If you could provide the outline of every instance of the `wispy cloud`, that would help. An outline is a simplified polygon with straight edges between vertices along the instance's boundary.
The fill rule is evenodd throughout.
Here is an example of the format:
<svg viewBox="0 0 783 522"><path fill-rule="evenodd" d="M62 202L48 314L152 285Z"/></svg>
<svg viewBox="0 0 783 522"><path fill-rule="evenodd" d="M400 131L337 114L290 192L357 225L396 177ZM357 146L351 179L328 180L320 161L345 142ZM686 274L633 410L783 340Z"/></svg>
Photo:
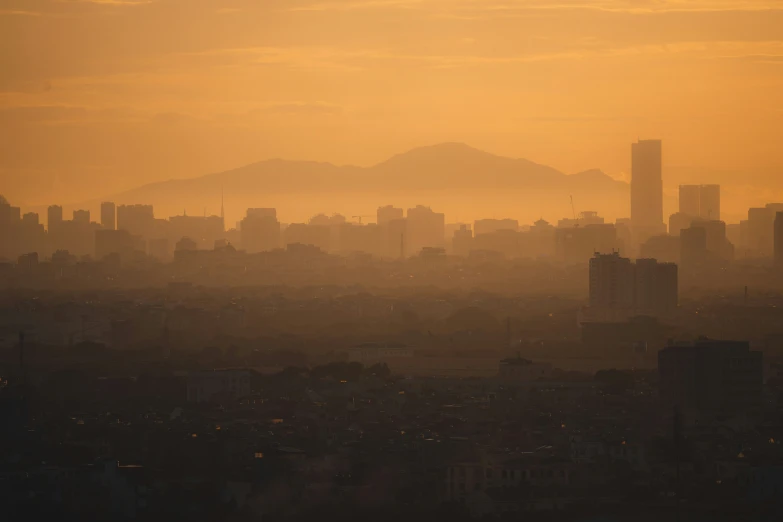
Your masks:
<svg viewBox="0 0 783 522"><path fill-rule="evenodd" d="M554 11L584 10L636 14L648 14L682 12L757 11L783 10L783 6L776 2L760 0L671 0L649 1L627 0L591 0L563 2L556 2L520 0L343 0L328 2L314 2L308 5L293 7L288 10L301 12L314 11L351 11L379 9L415 9L434 12L459 18L471 18L470 13L504 13L532 11Z"/></svg>
<svg viewBox="0 0 783 522"><path fill-rule="evenodd" d="M156 0L56 0L59 2L76 4L80 3L85 4L92 4L114 6L139 6L153 3Z"/></svg>
<svg viewBox="0 0 783 522"><path fill-rule="evenodd" d="M12 9L0 9L0 16L24 16L37 17L42 16L43 13L35 11L24 10Z"/></svg>
<svg viewBox="0 0 783 522"><path fill-rule="evenodd" d="M296 102L291 102L272 104L260 110L263 112L281 114L317 114L330 115L342 113L343 107L323 102Z"/></svg>

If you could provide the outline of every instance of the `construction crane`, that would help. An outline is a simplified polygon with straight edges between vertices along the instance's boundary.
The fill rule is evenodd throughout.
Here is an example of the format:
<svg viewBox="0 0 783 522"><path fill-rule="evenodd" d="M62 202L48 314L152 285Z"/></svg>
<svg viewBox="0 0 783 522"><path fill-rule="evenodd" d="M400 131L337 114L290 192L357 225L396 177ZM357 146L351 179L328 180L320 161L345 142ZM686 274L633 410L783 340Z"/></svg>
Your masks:
<svg viewBox="0 0 783 522"><path fill-rule="evenodd" d="M358 220L358 222L361 226L362 222L362 219L365 218L370 218L374 216L368 215L355 215L351 217Z"/></svg>

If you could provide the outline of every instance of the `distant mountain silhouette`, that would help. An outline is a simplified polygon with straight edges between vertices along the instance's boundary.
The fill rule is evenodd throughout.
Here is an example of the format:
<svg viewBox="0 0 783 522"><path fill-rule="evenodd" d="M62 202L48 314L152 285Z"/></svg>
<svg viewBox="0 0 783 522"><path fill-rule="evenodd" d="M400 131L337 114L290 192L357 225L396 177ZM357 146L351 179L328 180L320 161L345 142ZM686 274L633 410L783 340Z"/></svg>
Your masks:
<svg viewBox="0 0 783 522"><path fill-rule="evenodd" d="M208 204L211 213L217 213L221 189L233 207L272 206L283 208L283 202L295 198L328 200L333 197L336 203L350 195L353 202L358 194L370 207L412 199L425 204L458 205L462 208L478 194L488 208L492 208L495 196L518 209L512 217L525 217L554 214L561 217L571 214L568 196L573 195L582 210L591 209L626 214L629 187L627 183L615 180L597 169L571 175L567 175L553 168L526 160L501 157L458 143L445 143L416 148L370 167L338 166L326 163L272 159L251 164L236 169L189 179L171 180L146 185L108 198L120 204L135 203L150 203L155 205L157 215L164 217L181 212L182 208L194 209ZM352 212L336 204L329 211ZM482 207L482 202L472 201Z"/></svg>

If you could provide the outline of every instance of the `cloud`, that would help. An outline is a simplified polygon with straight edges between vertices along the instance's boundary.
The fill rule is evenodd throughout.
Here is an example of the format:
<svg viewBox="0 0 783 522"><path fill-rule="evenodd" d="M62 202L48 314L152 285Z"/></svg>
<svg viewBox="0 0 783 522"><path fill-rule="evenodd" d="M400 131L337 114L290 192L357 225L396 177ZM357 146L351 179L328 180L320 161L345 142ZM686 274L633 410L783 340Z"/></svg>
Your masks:
<svg viewBox="0 0 783 522"><path fill-rule="evenodd" d="M469 13L502 13L505 17L511 12L585 10L637 14L648 14L682 12L760 11L775 10L783 10L783 6L764 0L672 0L649 1L629 0L575 0L568 2L557 2L518 0L345 0L329 2L317 2L307 5L289 8L289 11L307 12L312 11L345 11L403 9L413 9L436 12L442 15L465 19L473 18Z"/></svg>
<svg viewBox="0 0 783 522"><path fill-rule="evenodd" d="M95 4L99 5L122 6L136 6L150 4L154 2L154 0L57 0L63 3L74 3Z"/></svg>
<svg viewBox="0 0 783 522"><path fill-rule="evenodd" d="M344 109L340 106L322 102L288 102L269 105L262 109L263 112L275 114L289 114L332 115L341 113Z"/></svg>
<svg viewBox="0 0 783 522"><path fill-rule="evenodd" d="M36 124L57 122L78 121L84 120L87 115L87 109L83 107L59 106L19 106L17 107L8 107L0 109L0 121L9 124Z"/></svg>
<svg viewBox="0 0 783 522"><path fill-rule="evenodd" d="M409 9L419 7L427 1L425 0L361 0L363 1L345 2L331 2L315 3L308 5L289 8L288 11L297 11L304 12L313 11L317 12L326 11L348 11L374 9L385 9L389 8L404 9Z"/></svg>
<svg viewBox="0 0 783 522"><path fill-rule="evenodd" d="M42 16L42 12L16 9L0 9L0 16L24 16L37 17Z"/></svg>

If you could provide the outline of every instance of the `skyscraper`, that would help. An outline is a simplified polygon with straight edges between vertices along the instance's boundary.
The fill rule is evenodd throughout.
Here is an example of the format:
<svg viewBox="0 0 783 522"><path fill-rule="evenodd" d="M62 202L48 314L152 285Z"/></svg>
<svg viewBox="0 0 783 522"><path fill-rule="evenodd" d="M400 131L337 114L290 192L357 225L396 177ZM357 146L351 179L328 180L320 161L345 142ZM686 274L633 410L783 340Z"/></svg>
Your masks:
<svg viewBox="0 0 783 522"><path fill-rule="evenodd" d="M591 307L610 308L632 308L634 304L634 268L630 259L620 257L619 253L615 252L610 254L596 254L589 262L589 301Z"/></svg>
<svg viewBox="0 0 783 522"><path fill-rule="evenodd" d="M777 267L783 268L783 212L777 212L774 224L774 262Z"/></svg>
<svg viewBox="0 0 783 522"><path fill-rule="evenodd" d="M691 217L696 217L700 216L700 201L701 187L698 185L679 185L679 213L687 215Z"/></svg>
<svg viewBox="0 0 783 522"><path fill-rule="evenodd" d="M386 225L390 222L397 219L403 219L404 215L404 212L402 208L397 208L392 205L385 205L387 206L377 208L377 216L376 223L381 226Z"/></svg>
<svg viewBox="0 0 783 522"><path fill-rule="evenodd" d="M637 235L636 241L640 243L648 236L665 232L665 225L663 221L662 196L662 144L660 140L640 140L632 145L631 213L631 218L634 229Z"/></svg>
<svg viewBox="0 0 783 522"><path fill-rule="evenodd" d="M102 202L101 205L101 224L103 229L110 230L116 230L116 205L112 202Z"/></svg>
<svg viewBox="0 0 783 522"><path fill-rule="evenodd" d="M77 223L88 224L90 223L90 210L73 210L73 221Z"/></svg>
<svg viewBox="0 0 783 522"><path fill-rule="evenodd" d="M63 220L63 211L62 206L56 205L52 205L48 207L47 217L48 229L51 232L55 230L62 224Z"/></svg>
<svg viewBox="0 0 783 522"><path fill-rule="evenodd" d="M699 215L702 219L711 220L720 220L720 185L714 184L710 185L700 185L700 210Z"/></svg>

